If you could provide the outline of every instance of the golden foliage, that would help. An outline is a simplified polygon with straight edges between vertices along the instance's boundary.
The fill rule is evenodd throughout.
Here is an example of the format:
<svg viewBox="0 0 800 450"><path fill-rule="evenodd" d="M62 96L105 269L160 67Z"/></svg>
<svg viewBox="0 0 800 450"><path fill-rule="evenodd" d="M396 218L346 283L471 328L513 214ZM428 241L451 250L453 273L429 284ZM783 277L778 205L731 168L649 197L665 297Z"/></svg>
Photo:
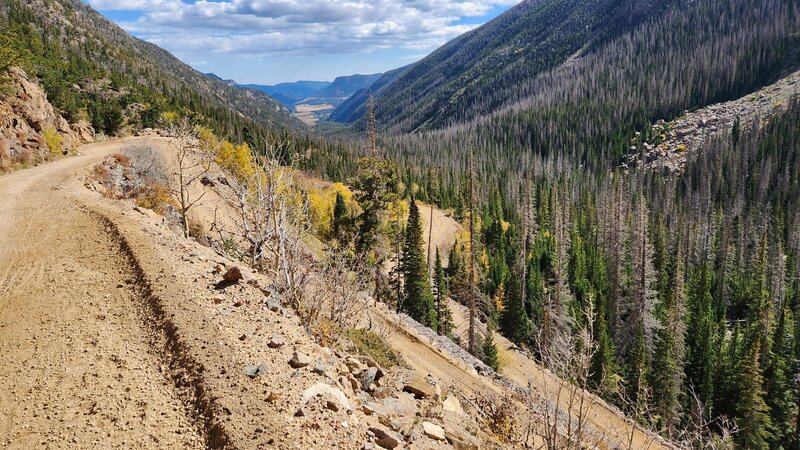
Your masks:
<svg viewBox="0 0 800 450"><path fill-rule="evenodd" d="M175 200L172 196L169 187L161 183L155 182L150 182L146 184L134 194L134 200L137 206L144 208L150 209L161 215L165 214L168 206L172 206L177 208L177 204Z"/></svg>
<svg viewBox="0 0 800 450"><path fill-rule="evenodd" d="M171 125L177 123L180 117L178 113L173 111L166 111L161 114L160 118L164 125Z"/></svg>
<svg viewBox="0 0 800 450"><path fill-rule="evenodd" d="M63 150L62 146L63 138L54 128L46 128L42 133L42 137L46 144L50 152L51 158L55 158L61 155Z"/></svg>
<svg viewBox="0 0 800 450"><path fill-rule="evenodd" d="M387 209L387 222L392 223L401 223L406 221L409 214L409 204L407 200L402 199L398 199L388 204Z"/></svg>
<svg viewBox="0 0 800 450"><path fill-rule="evenodd" d="M484 413L484 420L485 424L494 435L500 440L505 443L513 441L515 437L516 433L515 427L516 423L514 418L518 412L515 409L515 403L509 394L506 393L501 397L490 394L478 394L474 401L474 405Z"/></svg>
<svg viewBox="0 0 800 450"><path fill-rule="evenodd" d="M499 313L505 310L505 288L503 283L501 282L499 286L497 287L496 292L494 298L495 307L497 312Z"/></svg>
<svg viewBox="0 0 800 450"><path fill-rule="evenodd" d="M333 211L335 204L337 192L342 196L349 212L351 216L355 215L358 209L357 203L353 200L354 194L348 187L338 181L324 190L315 186L310 186L306 188L306 192L308 200L309 217L310 223L319 236L329 236L332 231L331 227L333 216Z"/></svg>

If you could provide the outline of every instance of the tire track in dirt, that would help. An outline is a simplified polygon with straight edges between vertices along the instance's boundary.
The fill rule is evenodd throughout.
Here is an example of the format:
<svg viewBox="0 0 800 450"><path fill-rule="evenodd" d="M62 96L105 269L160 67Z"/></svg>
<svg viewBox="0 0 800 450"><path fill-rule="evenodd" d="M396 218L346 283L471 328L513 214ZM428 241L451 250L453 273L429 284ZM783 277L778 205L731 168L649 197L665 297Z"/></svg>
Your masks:
<svg viewBox="0 0 800 450"><path fill-rule="evenodd" d="M125 265L131 276L130 283L138 304L138 312L143 325L151 330L150 344L167 367L167 376L172 380L175 390L183 401L199 432L204 438L207 448L213 449L233 448L232 440L224 426L216 417L217 408L203 380L203 365L194 360L179 332L178 328L168 316L160 298L155 294L144 270L139 263L130 245L113 221L99 212L88 210L87 213L100 223L113 242L118 245L118 255Z"/></svg>

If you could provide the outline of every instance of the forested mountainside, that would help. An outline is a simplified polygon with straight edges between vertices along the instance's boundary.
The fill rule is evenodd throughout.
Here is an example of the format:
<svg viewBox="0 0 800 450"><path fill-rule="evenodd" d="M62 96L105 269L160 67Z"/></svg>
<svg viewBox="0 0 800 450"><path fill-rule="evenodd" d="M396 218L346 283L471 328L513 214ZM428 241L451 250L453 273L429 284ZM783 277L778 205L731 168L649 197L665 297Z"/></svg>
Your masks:
<svg viewBox="0 0 800 450"><path fill-rule="evenodd" d="M142 127L152 127L162 111L188 110L202 116L223 134L242 137L247 133L265 135L267 129L302 129L303 125L291 116L282 105L261 92L236 88L203 75L156 46L132 37L79 0L33 1L9 0L0 3L0 26L9 47L16 49L15 62L39 79L52 102L71 123L75 120L81 110L87 110L92 117L117 116L123 110L135 104Z"/></svg>
<svg viewBox="0 0 800 450"><path fill-rule="evenodd" d="M579 52L628 31L643 19L656 16L670 5L679 2L671 0L564 0L554 1L526 0L487 24L450 42L416 64L385 89L376 113L379 122L402 131L437 128L451 123L477 117L513 100L521 98L520 84L562 63Z"/></svg>
<svg viewBox="0 0 800 450"><path fill-rule="evenodd" d="M511 127L519 114L529 114L536 123L551 121L557 113L580 120L588 114L605 115L609 96L613 98L614 119L634 112L632 108L647 111L648 116L674 114L709 103L738 97L797 62L797 4L791 0L758 2L745 1L613 0L588 2L564 1L526 1L489 23L449 43L412 67L385 89L376 103L376 120L383 130L391 133L440 128L457 125L516 104L518 115L503 120L501 130ZM595 94L603 98L585 100Z"/></svg>
<svg viewBox="0 0 800 450"><path fill-rule="evenodd" d="M466 236L451 249L446 271L448 294L464 304L476 299L476 315L552 368L590 328L593 343L591 381L594 390L644 424L686 447L734 445L744 449L797 448L800 396L795 381L800 375L800 169L800 102L777 100L758 90L777 81L788 90L797 82L790 76L800 65L800 4L795 0L707 0L662 2L566 2L555 0L524 3L485 26L450 43L374 93L380 152L399 163L401 195L434 202L476 229L474 241ZM554 27L581 17L595 25L576 42L553 30L548 31L550 63L525 73L515 60L498 60L496 68L469 54L493 53L508 36L523 11L540 18L544 11L563 13L552 20ZM708 137L675 147L684 161L677 171L664 171L622 164L684 131L670 129L684 114L720 102L690 119ZM396 301L420 321L435 326L447 318L431 313L430 300L409 291ZM358 111L366 96L346 102L348 111ZM525 76L507 84L498 74L507 72ZM472 261L478 266L475 283L468 281ZM491 351L476 349L488 361L497 356ZM566 14L593 11L596 17ZM480 45L468 45L482 34ZM591 10L601 4L611 11Z"/></svg>

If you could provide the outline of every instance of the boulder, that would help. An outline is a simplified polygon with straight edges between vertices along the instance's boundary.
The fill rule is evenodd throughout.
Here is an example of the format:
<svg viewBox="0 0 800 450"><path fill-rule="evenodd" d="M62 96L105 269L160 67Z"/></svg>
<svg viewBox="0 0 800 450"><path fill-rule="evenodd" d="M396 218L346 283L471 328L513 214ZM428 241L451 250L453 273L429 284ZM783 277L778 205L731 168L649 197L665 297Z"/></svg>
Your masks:
<svg viewBox="0 0 800 450"><path fill-rule="evenodd" d="M454 413L458 415L465 416L466 414L461 405L459 401L453 394L447 396L442 405L443 411L448 412Z"/></svg>
<svg viewBox="0 0 800 450"><path fill-rule="evenodd" d="M430 438L439 441L444 441L446 440L444 428L438 425L425 421L422 422L423 432Z"/></svg>
<svg viewBox="0 0 800 450"><path fill-rule="evenodd" d="M308 366L311 362L310 357L300 352L294 351L292 358L289 362L290 366L296 369Z"/></svg>
<svg viewBox="0 0 800 450"><path fill-rule="evenodd" d="M326 367L324 363L320 357L316 361L314 368L311 370L315 373L319 375L324 375L326 371Z"/></svg>
<svg viewBox="0 0 800 450"><path fill-rule="evenodd" d="M436 392L435 388L424 379L418 375L414 375L404 384L403 391L411 393L418 399L434 398Z"/></svg>
<svg viewBox="0 0 800 450"><path fill-rule="evenodd" d="M477 450L482 448L482 441L471 432L468 428L468 421L465 420L465 417L451 412L445 412L442 417L442 425L445 431L446 438L455 449L472 450Z"/></svg>
<svg viewBox="0 0 800 450"><path fill-rule="evenodd" d="M253 365L249 365L245 367L244 372L250 379L255 378L265 373L268 371L268 367L266 363L263 363L257 366Z"/></svg>
<svg viewBox="0 0 800 450"><path fill-rule="evenodd" d="M226 282L233 283L243 279L243 276L240 268L234 266L227 270L223 277Z"/></svg>
<svg viewBox="0 0 800 450"><path fill-rule="evenodd" d="M359 375L360 374L367 369L366 365L356 358L350 357L345 362L346 365L351 373L355 375Z"/></svg>
<svg viewBox="0 0 800 450"><path fill-rule="evenodd" d="M364 391L370 391L370 387L375 380L379 370L375 367L371 367L364 371L361 377L361 389Z"/></svg>
<svg viewBox="0 0 800 450"><path fill-rule="evenodd" d="M312 399L316 397L327 397L328 401L326 404L330 410L331 399L335 402L349 413L352 413L352 409L346 396L342 391L332 386L322 383L317 383L304 391L301 398L301 404L304 406Z"/></svg>
<svg viewBox="0 0 800 450"><path fill-rule="evenodd" d="M284 341L281 335L276 334L272 333L270 340L267 344L269 348L276 349L281 347L284 345Z"/></svg>
<svg viewBox="0 0 800 450"><path fill-rule="evenodd" d="M266 298L266 304L269 309L274 312L280 312L282 308L281 302L279 296L273 293L273 294Z"/></svg>
<svg viewBox="0 0 800 450"><path fill-rule="evenodd" d="M396 433L390 431L384 430L378 427L370 427L369 430L375 437L375 442L380 446L386 449L393 449L399 446L402 440Z"/></svg>

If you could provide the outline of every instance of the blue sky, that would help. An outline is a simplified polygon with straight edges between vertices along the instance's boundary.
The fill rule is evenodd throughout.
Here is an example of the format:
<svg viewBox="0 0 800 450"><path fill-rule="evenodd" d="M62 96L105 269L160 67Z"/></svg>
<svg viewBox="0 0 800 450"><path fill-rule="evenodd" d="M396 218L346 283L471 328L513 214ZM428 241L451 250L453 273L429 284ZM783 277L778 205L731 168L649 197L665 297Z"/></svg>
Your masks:
<svg viewBox="0 0 800 450"><path fill-rule="evenodd" d="M516 4L520 0L84 0L130 33L165 48L190 65L203 72L213 72L224 78L231 78L241 83L269 84L299 80L331 80L339 75L376 73L399 67L418 60L447 41L491 19Z"/></svg>

